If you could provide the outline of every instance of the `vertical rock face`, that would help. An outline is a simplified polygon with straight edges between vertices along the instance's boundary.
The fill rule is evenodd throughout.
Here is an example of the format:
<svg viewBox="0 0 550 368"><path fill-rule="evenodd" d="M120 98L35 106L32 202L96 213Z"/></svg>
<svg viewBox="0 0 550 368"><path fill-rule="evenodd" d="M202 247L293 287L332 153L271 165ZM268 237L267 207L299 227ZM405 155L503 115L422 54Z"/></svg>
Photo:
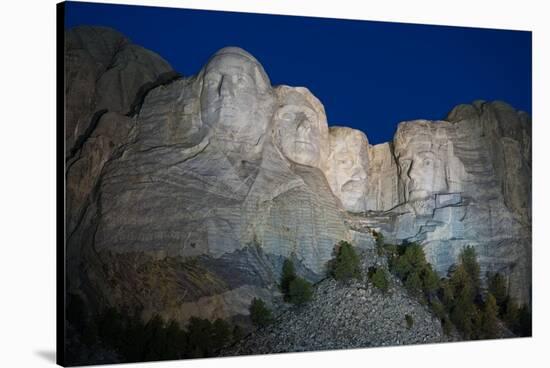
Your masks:
<svg viewBox="0 0 550 368"><path fill-rule="evenodd" d="M144 314L160 313L165 317L184 321L193 315L225 318L246 313L251 299L256 295L271 300L279 294L276 286L284 258L293 259L300 274L313 281L322 278L334 247L339 240L350 238L339 202L332 193L322 169L327 166L329 148L328 127L322 104L306 89L283 86L272 88L266 73L256 59L242 49L230 47L218 51L195 77L179 79L153 89L146 94L136 116L128 119L128 129L117 132L123 137L114 149L101 150L104 163L98 166L98 179L88 197L90 203L67 244L80 256L74 258L92 266L83 271L74 265L72 287L108 304L143 308ZM153 291L147 291L151 285L160 285Z"/></svg>
<svg viewBox="0 0 550 368"><path fill-rule="evenodd" d="M478 247L488 269L492 271L501 271L508 275L511 289L514 295L523 302L530 302L531 272L531 246L532 242L531 229L531 119L526 113L517 111L505 103L476 101L470 106L461 105L452 110L447 119L455 125L457 130L455 155L462 161L469 179L465 183L464 193L474 204L475 211L471 211L465 218L466 230L471 238L478 238Z"/></svg>
<svg viewBox="0 0 550 368"><path fill-rule="evenodd" d="M195 77L179 78L159 56L135 46L114 30L86 27L68 31L66 50L67 147L67 238L68 288L98 307L109 305L141 308L145 316L155 313L184 322L193 315L209 318L228 318L244 314L253 296L272 301L280 296L277 285L283 260L292 258L300 275L314 282L324 276L335 244L344 239L364 247L372 246L373 240L365 227L381 229L390 241L415 240L422 244L435 268L444 274L465 245L475 245L483 270L507 273L514 295L526 302L529 298L531 202L530 119L501 102L457 106L443 122L416 121L401 123L392 142L371 146L363 132L343 127L329 127L322 103L306 87L272 86L260 62L241 48L229 47L218 51Z"/></svg>
<svg viewBox="0 0 550 368"><path fill-rule="evenodd" d="M384 143L368 147L369 161L367 177L368 176L366 202L366 210L371 211L384 211L389 210L399 204L397 166L394 157L391 143Z"/></svg>
<svg viewBox="0 0 550 368"><path fill-rule="evenodd" d="M157 83L173 78L177 75L166 61L156 54L132 43L117 31L108 28L83 26L74 28L66 32L64 57L65 69L65 140L67 169L67 232L71 235L82 216L89 196L99 177L102 167L116 149L128 140L128 136L134 121L127 116L132 113L146 89Z"/></svg>
<svg viewBox="0 0 550 368"><path fill-rule="evenodd" d="M447 121L429 121L419 120L400 123L391 146L396 165L396 171L389 171L382 192L398 193L395 205L380 206L377 202L370 202L370 209L382 211L365 218L364 222L385 232L387 237L397 242L405 240L418 242L423 245L428 259L443 276L457 260L458 254L467 244L475 247L483 276L487 272L500 272L508 276L510 289L513 295L522 302L529 302L531 279L531 184L530 121L527 115L501 102L486 102L478 101L471 105L461 105L452 110ZM373 190L378 187L378 180L375 174L370 176L369 188ZM391 161L391 155L386 151L384 158Z"/></svg>
<svg viewBox="0 0 550 368"><path fill-rule="evenodd" d="M106 110L124 115L130 112L141 88L148 83L154 82L161 76L173 72L169 64L156 54L132 43L125 37L116 31L108 28L83 26L74 28L65 33L65 85L66 107L66 156L73 156L78 149L79 143L86 134L94 120L94 116L100 111Z"/></svg>

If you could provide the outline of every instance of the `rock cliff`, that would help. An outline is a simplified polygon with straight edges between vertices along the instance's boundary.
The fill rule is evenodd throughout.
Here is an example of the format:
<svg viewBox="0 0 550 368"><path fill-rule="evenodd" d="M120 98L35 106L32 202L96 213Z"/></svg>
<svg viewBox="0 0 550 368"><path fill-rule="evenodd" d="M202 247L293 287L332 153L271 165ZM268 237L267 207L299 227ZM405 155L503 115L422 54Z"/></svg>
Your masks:
<svg viewBox="0 0 550 368"><path fill-rule="evenodd" d="M381 230L390 241L415 240L423 245L429 259L443 275L465 245L475 245L483 271L499 271L507 275L514 295L525 302L530 300L531 230L531 122L528 116L501 102L476 102L454 108L444 122L415 121L401 123L392 142L371 146L363 132L343 127L329 127L322 103L305 87L273 86L259 61L242 49L228 46L215 53L198 74L187 78L175 73L163 58L134 44L115 31L103 28L79 27L66 32L65 59L66 111L66 204L67 290L80 295L91 305L141 308L145 316L155 313L184 322L193 315L208 318L246 316L251 299L259 296L272 303L281 297L277 286L283 261L292 258L300 275L314 282L323 278L335 244L345 239L364 249L373 246L372 229Z"/></svg>

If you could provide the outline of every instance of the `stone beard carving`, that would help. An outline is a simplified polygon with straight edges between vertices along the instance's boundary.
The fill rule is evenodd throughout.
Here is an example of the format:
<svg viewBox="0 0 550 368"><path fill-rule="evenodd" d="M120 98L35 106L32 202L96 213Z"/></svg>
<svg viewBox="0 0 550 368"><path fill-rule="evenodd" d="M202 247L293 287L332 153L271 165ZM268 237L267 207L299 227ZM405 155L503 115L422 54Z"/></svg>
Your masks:
<svg viewBox="0 0 550 368"><path fill-rule="evenodd" d="M279 86L276 91L279 98L279 104L274 116L274 122L273 135L275 144L287 159L298 164L319 168L325 167L328 150L328 126L323 106L311 93L308 89L300 87L294 88L286 86Z"/></svg>
<svg viewBox="0 0 550 368"><path fill-rule="evenodd" d="M449 123L445 122L411 121L400 124L394 139L394 146L398 167L400 203L410 202L427 199L436 193L444 193L460 191L461 176L463 176L464 170L463 165L453 152L453 145L448 135Z"/></svg>
<svg viewBox="0 0 550 368"><path fill-rule="evenodd" d="M344 208L349 211L356 212L362 212L366 210L366 198L368 186L367 181L367 173L369 161L368 152L368 140L365 134L357 130L344 127L331 127L329 135L330 141L330 150L328 162L328 169L326 173L328 181L335 196L339 198Z"/></svg>
<svg viewBox="0 0 550 368"><path fill-rule="evenodd" d="M202 121L212 129L214 136L220 140L229 142L229 150L243 151L251 148L250 146L261 146L260 142L265 133L272 114L272 109L274 98L269 79L260 63L249 53L239 48L233 47L226 47L215 53L201 72L202 76L202 87L200 95L201 115Z"/></svg>

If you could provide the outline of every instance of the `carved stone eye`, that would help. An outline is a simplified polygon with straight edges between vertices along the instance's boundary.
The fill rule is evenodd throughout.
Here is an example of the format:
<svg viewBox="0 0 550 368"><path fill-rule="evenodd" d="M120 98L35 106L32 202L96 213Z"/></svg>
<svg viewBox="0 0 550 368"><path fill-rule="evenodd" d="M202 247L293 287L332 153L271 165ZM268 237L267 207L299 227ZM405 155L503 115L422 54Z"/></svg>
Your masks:
<svg viewBox="0 0 550 368"><path fill-rule="evenodd" d="M313 122L315 122L317 119L317 117L315 113L311 111L308 110L304 112L306 117L308 121Z"/></svg>
<svg viewBox="0 0 550 368"><path fill-rule="evenodd" d="M340 160L340 165L344 168L351 168L353 166L353 162L352 160L348 160L344 159L345 160Z"/></svg>
<svg viewBox="0 0 550 368"><path fill-rule="evenodd" d="M222 78L220 75L214 75L207 77L205 80L206 87L211 89L215 89L219 88Z"/></svg>
<svg viewBox="0 0 550 368"><path fill-rule="evenodd" d="M246 78L244 76L240 75L235 75L233 79L235 83L239 84L240 85L244 85L246 82Z"/></svg>
<svg viewBox="0 0 550 368"><path fill-rule="evenodd" d="M289 121L291 121L295 119L295 113L288 111L287 111L279 114L279 117L284 120Z"/></svg>

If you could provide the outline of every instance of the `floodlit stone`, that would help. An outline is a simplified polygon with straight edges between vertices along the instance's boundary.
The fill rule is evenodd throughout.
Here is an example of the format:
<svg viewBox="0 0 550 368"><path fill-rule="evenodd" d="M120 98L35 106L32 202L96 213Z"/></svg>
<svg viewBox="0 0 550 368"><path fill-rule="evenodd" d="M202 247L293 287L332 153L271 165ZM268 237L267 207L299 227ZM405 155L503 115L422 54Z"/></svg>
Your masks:
<svg viewBox="0 0 550 368"><path fill-rule="evenodd" d="M141 306L146 314L157 313L183 322L193 315L216 318L245 314L253 296L272 302L281 298L277 285L284 259L293 259L299 275L315 282L323 278L336 243L344 239L365 250L375 247L371 229L381 230L388 242L417 241L423 246L428 259L443 276L465 246L474 245L484 277L486 271L501 272L508 278L512 294L524 303L530 301L531 229L531 122L529 116L501 102L479 102L454 108L445 121L418 120L401 123L392 142L369 146L365 133L346 127L328 127L324 106L306 87L272 86L261 64L246 51L232 46L218 51L196 76L157 80L162 73L172 70L162 59L129 43L123 36L101 28L69 30L67 48L67 144L67 218L68 290L118 306Z"/></svg>
<svg viewBox="0 0 550 368"><path fill-rule="evenodd" d="M349 128L343 127L330 127L330 150L328 162L327 178L333 192L340 200L345 209L352 212L363 212L367 209L366 204L366 198L368 186L367 174L369 165L368 146L368 141L366 136L363 132Z"/></svg>
<svg viewBox="0 0 550 368"><path fill-rule="evenodd" d="M274 115L273 128L274 141L285 157L291 161L299 164L318 168L325 166L328 150L328 127L323 105L305 88L297 87L279 86L276 91L278 96L278 108Z"/></svg>
<svg viewBox="0 0 550 368"><path fill-rule="evenodd" d="M433 122L421 120L402 123L398 126L394 139L395 156L398 164L399 186L401 202L410 202L427 198L436 193L460 192L464 174L463 165L453 152L453 144L449 137L449 131L453 127L447 122Z"/></svg>

